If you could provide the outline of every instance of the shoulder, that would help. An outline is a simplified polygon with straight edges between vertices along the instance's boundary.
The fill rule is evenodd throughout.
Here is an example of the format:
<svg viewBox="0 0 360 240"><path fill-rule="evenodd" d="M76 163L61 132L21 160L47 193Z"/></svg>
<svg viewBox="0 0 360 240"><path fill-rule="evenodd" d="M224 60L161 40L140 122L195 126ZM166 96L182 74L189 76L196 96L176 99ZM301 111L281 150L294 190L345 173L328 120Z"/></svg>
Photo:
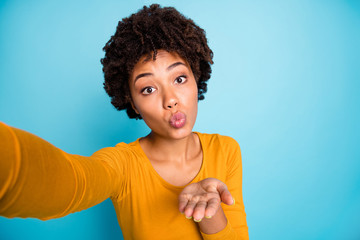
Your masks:
<svg viewBox="0 0 360 240"><path fill-rule="evenodd" d="M205 146L209 146L213 147L217 146L222 148L223 149L227 149L227 150L240 148L238 142L233 138L232 137L219 134L214 134L202 133L196 132L198 135L201 141Z"/></svg>
<svg viewBox="0 0 360 240"><path fill-rule="evenodd" d="M118 143L114 146L110 147L106 147L99 150L94 153L94 155L103 154L122 154L126 153L137 152L139 151L138 146L139 146L138 141L139 139L136 140L136 141L129 143L122 142Z"/></svg>
<svg viewBox="0 0 360 240"><path fill-rule="evenodd" d="M136 141L135 141L131 143L125 143L123 142L119 143L112 147L106 147L99 150L94 153L93 153L92 157L94 157L103 160L101 161L113 162L119 164L119 163L123 164L128 163L134 163L133 159L139 159L142 157L142 153L137 139Z"/></svg>
<svg viewBox="0 0 360 240"><path fill-rule="evenodd" d="M203 149L206 155L212 157L217 156L214 164L218 162L226 163L225 164L227 170L227 174L230 175L235 171L241 167L241 154L240 147L237 141L232 137L219 134L214 134L198 133L200 139L202 143Z"/></svg>

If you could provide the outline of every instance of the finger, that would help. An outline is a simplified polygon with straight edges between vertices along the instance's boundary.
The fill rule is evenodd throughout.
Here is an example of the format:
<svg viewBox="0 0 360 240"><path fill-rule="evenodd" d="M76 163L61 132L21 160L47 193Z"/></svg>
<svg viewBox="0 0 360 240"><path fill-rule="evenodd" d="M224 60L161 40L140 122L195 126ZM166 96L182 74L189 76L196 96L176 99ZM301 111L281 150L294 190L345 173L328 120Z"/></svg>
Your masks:
<svg viewBox="0 0 360 240"><path fill-rule="evenodd" d="M190 219L193 215L194 209L197 203L197 201L192 200L191 199L185 207L184 211L185 217Z"/></svg>
<svg viewBox="0 0 360 240"><path fill-rule="evenodd" d="M208 218L212 218L210 217L214 216L218 209L220 205L220 199L216 198L214 198L210 199L207 203L207 206L205 210L205 217Z"/></svg>
<svg viewBox="0 0 360 240"><path fill-rule="evenodd" d="M182 213L184 213L186 205L187 205L189 201L187 195L188 194L180 194L179 197L179 211Z"/></svg>
<svg viewBox="0 0 360 240"><path fill-rule="evenodd" d="M182 213L184 213L186 205L187 205L189 201L186 199L182 199L184 200L179 200L179 211Z"/></svg>
<svg viewBox="0 0 360 240"><path fill-rule="evenodd" d="M232 205L234 204L234 200L231 194L227 188L227 186L223 183L222 182L218 185L217 189L220 195L221 201L224 203L228 205Z"/></svg>
<svg viewBox="0 0 360 240"><path fill-rule="evenodd" d="M197 203L194 209L193 214L193 218L195 222L199 222L203 219L205 214L205 210L207 206L207 202L205 201L201 201Z"/></svg>

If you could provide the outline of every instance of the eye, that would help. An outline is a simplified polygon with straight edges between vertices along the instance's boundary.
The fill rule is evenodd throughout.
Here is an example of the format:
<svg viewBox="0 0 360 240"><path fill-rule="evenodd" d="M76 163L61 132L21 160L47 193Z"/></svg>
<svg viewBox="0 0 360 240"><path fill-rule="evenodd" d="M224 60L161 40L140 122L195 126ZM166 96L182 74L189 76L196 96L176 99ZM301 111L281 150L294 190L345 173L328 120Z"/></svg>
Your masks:
<svg viewBox="0 0 360 240"><path fill-rule="evenodd" d="M154 92L155 91L157 90L153 87L145 87L141 92L143 93L141 94L148 95Z"/></svg>
<svg viewBox="0 0 360 240"><path fill-rule="evenodd" d="M183 75L178 77L175 79L175 84L181 84L186 82L187 80L186 76Z"/></svg>

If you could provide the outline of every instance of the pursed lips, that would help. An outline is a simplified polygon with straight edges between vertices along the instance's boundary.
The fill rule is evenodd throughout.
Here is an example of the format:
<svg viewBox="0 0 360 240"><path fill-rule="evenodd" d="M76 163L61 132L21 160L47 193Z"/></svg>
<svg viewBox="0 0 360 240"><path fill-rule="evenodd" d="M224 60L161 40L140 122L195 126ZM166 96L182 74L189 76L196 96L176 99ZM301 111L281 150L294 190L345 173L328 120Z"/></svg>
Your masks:
<svg viewBox="0 0 360 240"><path fill-rule="evenodd" d="M175 128L180 128L184 126L186 122L186 115L184 113L177 111L179 112L177 112L171 116L170 120L169 121L170 125Z"/></svg>

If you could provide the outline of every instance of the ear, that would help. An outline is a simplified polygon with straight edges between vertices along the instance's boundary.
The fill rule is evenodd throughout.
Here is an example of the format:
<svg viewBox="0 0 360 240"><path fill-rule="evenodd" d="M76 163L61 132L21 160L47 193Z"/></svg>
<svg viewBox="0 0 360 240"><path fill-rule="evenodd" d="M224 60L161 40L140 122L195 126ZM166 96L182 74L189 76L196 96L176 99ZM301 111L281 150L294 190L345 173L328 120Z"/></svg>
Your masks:
<svg viewBox="0 0 360 240"><path fill-rule="evenodd" d="M132 100L130 100L131 105L133 109L136 113L140 115L140 114L136 108Z"/></svg>

